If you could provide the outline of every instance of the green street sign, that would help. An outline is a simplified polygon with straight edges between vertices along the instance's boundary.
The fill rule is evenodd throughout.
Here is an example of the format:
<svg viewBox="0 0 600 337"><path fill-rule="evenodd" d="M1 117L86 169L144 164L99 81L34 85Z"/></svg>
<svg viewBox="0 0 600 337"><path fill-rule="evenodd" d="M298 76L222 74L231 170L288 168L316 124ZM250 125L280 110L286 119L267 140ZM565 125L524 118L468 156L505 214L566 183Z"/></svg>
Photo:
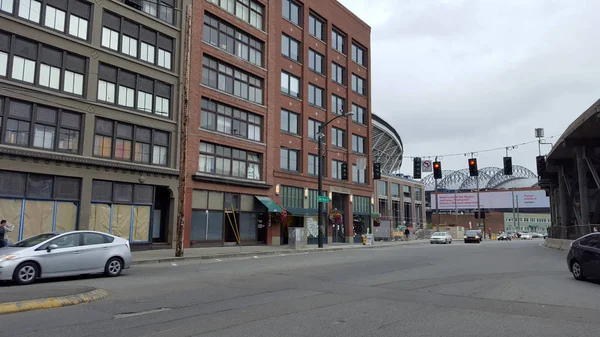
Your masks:
<svg viewBox="0 0 600 337"><path fill-rule="evenodd" d="M331 199L329 197L325 196L318 196L318 202L323 203L327 203L331 201Z"/></svg>

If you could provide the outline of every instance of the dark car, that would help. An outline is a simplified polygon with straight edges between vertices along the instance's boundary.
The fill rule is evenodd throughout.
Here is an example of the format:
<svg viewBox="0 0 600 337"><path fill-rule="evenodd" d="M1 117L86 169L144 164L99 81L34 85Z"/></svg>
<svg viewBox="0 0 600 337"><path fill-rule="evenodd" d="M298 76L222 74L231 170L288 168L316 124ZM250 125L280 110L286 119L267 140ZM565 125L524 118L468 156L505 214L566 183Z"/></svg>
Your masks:
<svg viewBox="0 0 600 337"><path fill-rule="evenodd" d="M511 241L511 236L505 233L503 233L498 236L498 241Z"/></svg>
<svg viewBox="0 0 600 337"><path fill-rule="evenodd" d="M584 236L572 242L567 258L567 261L569 270L577 280L583 280L587 278L600 278L600 233L593 233Z"/></svg>
<svg viewBox="0 0 600 337"><path fill-rule="evenodd" d="M479 231L473 230L469 230L465 232L464 237L464 242L466 243L471 242L480 243L481 241L481 233L480 235Z"/></svg>

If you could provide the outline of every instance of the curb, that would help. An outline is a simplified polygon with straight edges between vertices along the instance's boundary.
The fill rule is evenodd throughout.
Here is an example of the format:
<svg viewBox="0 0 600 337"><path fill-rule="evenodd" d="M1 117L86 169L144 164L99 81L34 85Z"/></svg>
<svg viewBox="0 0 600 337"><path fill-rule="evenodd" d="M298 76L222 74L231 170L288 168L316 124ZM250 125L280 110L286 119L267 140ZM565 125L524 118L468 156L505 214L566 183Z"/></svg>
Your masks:
<svg viewBox="0 0 600 337"><path fill-rule="evenodd" d="M108 292L101 289L97 289L92 291L84 293L67 296L51 298L39 299L4 303L0 303L0 315L34 310L54 308L76 305L100 300L108 296Z"/></svg>
<svg viewBox="0 0 600 337"><path fill-rule="evenodd" d="M416 242L399 245L388 244L390 245L382 245L360 246L348 247L318 248L294 250L286 250L263 252L235 253L230 253L207 255L188 257L172 257L132 261L132 265L139 265L161 263L168 263L180 261L207 260L222 259L251 256L265 256L285 254L290 254L313 253L338 251L354 249L362 249L367 248L371 249L395 247L396 246L403 246L421 244L425 242Z"/></svg>

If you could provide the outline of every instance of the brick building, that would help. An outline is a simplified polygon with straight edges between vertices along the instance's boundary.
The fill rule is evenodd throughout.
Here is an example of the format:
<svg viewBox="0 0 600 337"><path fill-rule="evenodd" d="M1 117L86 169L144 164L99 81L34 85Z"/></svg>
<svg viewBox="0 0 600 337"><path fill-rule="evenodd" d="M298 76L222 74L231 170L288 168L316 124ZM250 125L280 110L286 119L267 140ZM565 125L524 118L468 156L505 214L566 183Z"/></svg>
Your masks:
<svg viewBox="0 0 600 337"><path fill-rule="evenodd" d="M191 2L168 0L110 0L98 1L76 0L2 0L0 4L0 215L17 229L8 235L11 242L43 232L88 229L111 233L147 247L151 242L168 244L172 243L178 185L179 122L180 100L178 83L183 72L181 64L184 37L182 8Z"/></svg>
<svg viewBox="0 0 600 337"><path fill-rule="evenodd" d="M260 243L276 245L285 244L289 227L305 227L309 234L308 243L316 243L316 234L318 157L317 148L318 127L349 111L354 111L354 116L338 118L324 129L324 190L332 199L327 208L337 208L343 215L343 226L328 226L329 241L348 242L354 237L354 213L369 213L373 188L370 170L354 165L360 157L372 163L369 144L371 128L369 52L371 28L335 0L309 0L305 1L279 0L209 0L194 2L193 36L191 70L190 116L187 170L191 173L187 180L187 197L185 246L234 244L238 237L235 227L239 225L239 237L244 244ZM346 162L349 168L347 180L341 180L341 164ZM277 216L286 209L290 215L283 221Z"/></svg>

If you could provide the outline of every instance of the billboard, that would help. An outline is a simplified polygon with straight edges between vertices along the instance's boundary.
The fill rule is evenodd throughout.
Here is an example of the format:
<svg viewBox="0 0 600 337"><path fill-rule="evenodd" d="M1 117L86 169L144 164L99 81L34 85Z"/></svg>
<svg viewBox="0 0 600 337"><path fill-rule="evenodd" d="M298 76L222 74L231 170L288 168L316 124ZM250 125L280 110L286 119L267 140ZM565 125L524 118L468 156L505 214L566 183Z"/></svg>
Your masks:
<svg viewBox="0 0 600 337"><path fill-rule="evenodd" d="M463 210L471 210L477 208L477 192L470 192L466 193L439 193L439 210L452 210L456 209ZM515 208L518 200L518 206L523 209L530 208L549 208L550 204L549 199L544 190L514 191L515 199ZM512 209L513 205L513 200L512 198L513 192L509 191L488 191L484 192L480 192L480 207L487 209ZM436 198L435 193L431 193L431 208L436 209Z"/></svg>

